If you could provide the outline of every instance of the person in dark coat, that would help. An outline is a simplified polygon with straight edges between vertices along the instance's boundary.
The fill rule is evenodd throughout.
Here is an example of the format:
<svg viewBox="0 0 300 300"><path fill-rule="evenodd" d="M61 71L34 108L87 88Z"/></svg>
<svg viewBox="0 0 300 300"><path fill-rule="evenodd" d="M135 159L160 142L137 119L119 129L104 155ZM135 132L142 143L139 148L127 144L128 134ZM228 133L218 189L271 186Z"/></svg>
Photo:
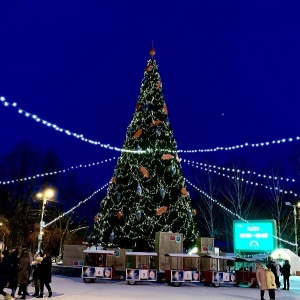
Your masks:
<svg viewBox="0 0 300 300"><path fill-rule="evenodd" d="M41 263L43 259L41 255L40 257L40 254L38 254L35 259L32 265L33 272L32 277L33 275L33 279L35 290L34 294L33 294L30 296L36 297L40 295L40 287L41 269Z"/></svg>
<svg viewBox="0 0 300 300"><path fill-rule="evenodd" d="M22 296L20 299L26 299L27 291L27 287L30 269L30 259L29 252L27 249L23 249L20 256L18 267L19 272L18 273L18 277L19 291L21 292Z"/></svg>
<svg viewBox="0 0 300 300"><path fill-rule="evenodd" d="M285 260L285 262L283 266L282 267L282 271L284 286L282 290L289 290L290 286L290 282L289 281L291 265L290 265L288 260Z"/></svg>
<svg viewBox="0 0 300 300"><path fill-rule="evenodd" d="M8 299L7 295L10 296L5 291L4 293L4 288L7 287L7 284L9 280L10 266L9 252L8 250L4 250L2 253L1 257L0 268L0 294L1 294L6 298L4 299Z"/></svg>
<svg viewBox="0 0 300 300"><path fill-rule="evenodd" d="M276 265L274 261L270 260L267 264L266 267L272 271L275 277L275 280L277 288L281 287L280 286L279 275L278 277Z"/></svg>
<svg viewBox="0 0 300 300"><path fill-rule="evenodd" d="M18 251L19 250L15 249L11 252L10 257L10 266L9 283L9 287L11 290L11 296L14 297L15 297L15 293L17 289L18 285L18 266L19 262Z"/></svg>
<svg viewBox="0 0 300 300"><path fill-rule="evenodd" d="M52 260L49 251L45 251L43 260L42 261L40 267L40 272L41 270L40 277L40 295L36 298L43 298L44 288L45 285L47 289L49 294L48 295L49 299L52 295L52 292L50 284L51 283L52 271Z"/></svg>

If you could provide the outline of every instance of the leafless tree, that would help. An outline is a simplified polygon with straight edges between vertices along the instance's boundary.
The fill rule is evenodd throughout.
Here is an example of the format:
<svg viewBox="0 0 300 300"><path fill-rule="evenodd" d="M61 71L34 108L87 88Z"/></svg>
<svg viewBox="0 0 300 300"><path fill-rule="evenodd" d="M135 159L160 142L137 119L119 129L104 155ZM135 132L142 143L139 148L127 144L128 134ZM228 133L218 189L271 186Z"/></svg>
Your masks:
<svg viewBox="0 0 300 300"><path fill-rule="evenodd" d="M225 176L228 180L223 185L219 187L219 191L225 201L224 205L231 211L237 215L237 218L240 217L244 219L254 219L260 211L261 207L256 206L253 210L253 205L255 201L256 186L251 181L251 173L246 172L242 170L238 164L233 164L231 168L227 168L227 172ZM232 218L232 214L228 215Z"/></svg>
<svg viewBox="0 0 300 300"><path fill-rule="evenodd" d="M267 194L269 197L268 205L266 207L273 219L275 219L277 224L277 235L280 239L282 236L282 232L285 232L289 225L288 216L288 212L284 203L288 201L288 197L284 192L285 185L283 180L281 178L278 173L273 172L272 176L267 176L268 190Z"/></svg>
<svg viewBox="0 0 300 300"><path fill-rule="evenodd" d="M207 168L204 175L201 175L201 179L197 176L196 178L199 188L203 193L198 192L199 197L202 201L197 202L198 216L198 221L202 227L203 227L210 237L215 238L219 230L218 225L220 224L218 221L219 215L219 211L216 202L214 201L217 197L217 182L211 171L211 169Z"/></svg>

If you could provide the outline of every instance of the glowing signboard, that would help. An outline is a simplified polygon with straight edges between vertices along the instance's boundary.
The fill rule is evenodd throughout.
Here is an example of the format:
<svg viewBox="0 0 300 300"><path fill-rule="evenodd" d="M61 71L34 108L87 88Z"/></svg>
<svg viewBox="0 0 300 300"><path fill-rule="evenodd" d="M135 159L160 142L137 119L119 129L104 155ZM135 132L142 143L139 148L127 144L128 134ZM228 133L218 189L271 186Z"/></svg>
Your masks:
<svg viewBox="0 0 300 300"><path fill-rule="evenodd" d="M233 223L234 245L234 252L268 252L272 251L277 248L277 240L275 237L277 233L276 228L276 220L253 220L246 222L238 220L234 220Z"/></svg>

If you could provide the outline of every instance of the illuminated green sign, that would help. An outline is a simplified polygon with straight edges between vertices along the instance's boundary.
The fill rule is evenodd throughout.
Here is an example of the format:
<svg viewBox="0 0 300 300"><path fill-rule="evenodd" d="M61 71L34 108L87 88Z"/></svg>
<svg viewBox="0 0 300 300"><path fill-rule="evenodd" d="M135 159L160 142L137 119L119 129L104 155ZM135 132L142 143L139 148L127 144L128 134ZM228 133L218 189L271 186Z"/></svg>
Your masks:
<svg viewBox="0 0 300 300"><path fill-rule="evenodd" d="M253 220L246 222L238 220L234 220L233 223L234 245L234 252L268 252L272 251L277 248L276 229L276 220Z"/></svg>

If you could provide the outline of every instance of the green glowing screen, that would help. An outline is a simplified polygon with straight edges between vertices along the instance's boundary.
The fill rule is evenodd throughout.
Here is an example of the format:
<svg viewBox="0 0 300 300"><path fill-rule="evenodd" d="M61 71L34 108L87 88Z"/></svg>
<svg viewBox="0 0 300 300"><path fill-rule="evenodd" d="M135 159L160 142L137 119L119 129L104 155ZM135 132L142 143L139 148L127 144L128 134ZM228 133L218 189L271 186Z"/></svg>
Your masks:
<svg viewBox="0 0 300 300"><path fill-rule="evenodd" d="M276 229L276 220L252 220L247 222L235 220L233 222L234 246L234 252L257 252L259 253L264 252L268 252L272 251L277 248Z"/></svg>

